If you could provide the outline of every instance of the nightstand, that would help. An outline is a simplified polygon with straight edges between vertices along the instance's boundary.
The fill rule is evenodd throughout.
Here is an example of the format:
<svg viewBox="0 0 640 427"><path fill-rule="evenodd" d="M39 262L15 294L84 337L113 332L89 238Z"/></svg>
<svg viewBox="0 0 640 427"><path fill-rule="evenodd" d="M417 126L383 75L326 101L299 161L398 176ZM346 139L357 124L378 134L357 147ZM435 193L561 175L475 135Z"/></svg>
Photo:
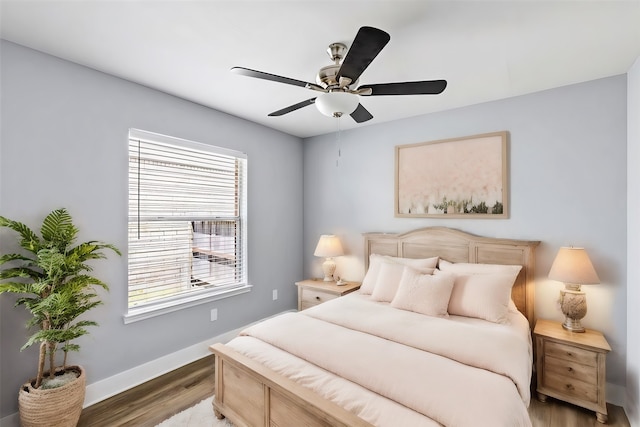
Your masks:
<svg viewBox="0 0 640 427"><path fill-rule="evenodd" d="M355 291L360 288L361 283L357 282L348 282L343 285L336 285L336 282L326 282L321 279L310 279L296 282L298 288L298 310L303 310L329 300L334 299Z"/></svg>
<svg viewBox="0 0 640 427"><path fill-rule="evenodd" d="M583 333L576 333L565 330L560 322L538 319L534 330L536 353L537 385L538 399L544 403L549 396L595 411L597 420L602 423L606 423L608 419L605 394L606 378L606 353L612 350L602 333L588 329Z"/></svg>

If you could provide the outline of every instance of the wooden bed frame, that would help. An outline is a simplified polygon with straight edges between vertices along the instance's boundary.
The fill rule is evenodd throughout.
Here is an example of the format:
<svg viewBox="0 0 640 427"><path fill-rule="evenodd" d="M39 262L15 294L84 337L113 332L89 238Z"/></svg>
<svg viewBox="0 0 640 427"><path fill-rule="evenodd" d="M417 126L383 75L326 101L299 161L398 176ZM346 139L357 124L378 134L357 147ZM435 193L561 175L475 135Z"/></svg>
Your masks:
<svg viewBox="0 0 640 427"><path fill-rule="evenodd" d="M314 392L219 343L211 346L210 350L215 354L215 397L213 402L214 412L219 419L226 417L238 427L269 426L273 427L296 426L372 426L369 423L334 403L321 397ZM451 262L522 265L522 269L513 288L512 297L517 307L527 318L532 326L534 322L534 297L535 249L539 242L481 237L445 227L429 227L401 234L375 233L365 233L365 269L368 268L369 255L374 253L409 258L424 258L436 256Z"/></svg>

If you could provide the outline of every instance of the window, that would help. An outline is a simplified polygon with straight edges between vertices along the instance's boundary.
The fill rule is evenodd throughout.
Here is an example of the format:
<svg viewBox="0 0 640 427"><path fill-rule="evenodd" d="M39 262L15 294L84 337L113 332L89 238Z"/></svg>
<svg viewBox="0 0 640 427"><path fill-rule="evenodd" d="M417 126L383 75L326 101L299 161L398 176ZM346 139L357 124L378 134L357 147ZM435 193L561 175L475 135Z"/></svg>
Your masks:
<svg viewBox="0 0 640 427"><path fill-rule="evenodd" d="M131 130L129 136L128 279L128 312L124 319L126 323L201 303L248 291L246 264L246 155L235 151L137 130Z"/></svg>

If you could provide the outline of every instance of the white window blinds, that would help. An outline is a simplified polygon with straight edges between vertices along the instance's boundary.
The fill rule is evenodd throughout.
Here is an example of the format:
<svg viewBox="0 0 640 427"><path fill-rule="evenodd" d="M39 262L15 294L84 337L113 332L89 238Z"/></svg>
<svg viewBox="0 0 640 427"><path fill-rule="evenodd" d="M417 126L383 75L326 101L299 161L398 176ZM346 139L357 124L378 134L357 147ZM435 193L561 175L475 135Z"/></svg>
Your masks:
<svg viewBox="0 0 640 427"><path fill-rule="evenodd" d="M247 285L246 270L246 156L242 153L198 143L131 129L129 141L128 302L129 311L138 309L151 310L187 299L191 301Z"/></svg>

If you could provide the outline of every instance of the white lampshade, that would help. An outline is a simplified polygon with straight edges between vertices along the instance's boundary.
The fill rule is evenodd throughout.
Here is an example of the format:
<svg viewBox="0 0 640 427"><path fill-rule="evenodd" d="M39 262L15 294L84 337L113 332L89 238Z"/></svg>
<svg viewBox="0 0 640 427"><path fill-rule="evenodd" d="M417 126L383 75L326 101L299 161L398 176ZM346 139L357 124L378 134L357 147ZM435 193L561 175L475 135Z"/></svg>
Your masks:
<svg viewBox="0 0 640 427"><path fill-rule="evenodd" d="M601 282L593 266L585 249L573 247L561 247L553 263L548 276L550 279L572 284L594 284Z"/></svg>
<svg viewBox="0 0 640 427"><path fill-rule="evenodd" d="M351 114L357 107L359 103L358 95L337 91L333 92L324 93L316 97L315 104L319 111L323 114L330 117L339 117L345 114Z"/></svg>
<svg viewBox="0 0 640 427"><path fill-rule="evenodd" d="M319 240L314 253L315 256L329 258L337 256L340 256L344 254L340 241L337 236L333 235L322 235Z"/></svg>

